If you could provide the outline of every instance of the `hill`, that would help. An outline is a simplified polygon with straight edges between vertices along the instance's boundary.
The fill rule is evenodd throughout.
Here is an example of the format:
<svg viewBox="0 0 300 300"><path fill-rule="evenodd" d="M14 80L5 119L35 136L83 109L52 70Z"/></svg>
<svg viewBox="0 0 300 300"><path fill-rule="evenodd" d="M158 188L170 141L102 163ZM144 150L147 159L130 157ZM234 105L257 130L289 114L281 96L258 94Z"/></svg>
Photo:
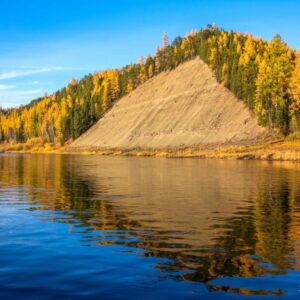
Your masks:
<svg viewBox="0 0 300 300"><path fill-rule="evenodd" d="M68 147L74 149L122 149L149 148L154 149L191 147L226 144L253 143L265 137L268 132L266 128L257 125L257 118L251 114L243 102L238 100L230 91L217 82L208 66L198 58L196 58L181 65L174 70L162 73L148 81L120 100L91 128Z"/></svg>
<svg viewBox="0 0 300 300"><path fill-rule="evenodd" d="M285 135L292 134L294 138L300 135L300 53L293 50L277 34L270 42L248 34L220 29L215 26L208 26L198 31L194 30L183 37L177 37L169 44L167 36L163 36L162 46L157 48L155 54L146 58L140 57L138 64L130 64L119 69L104 70L87 76L78 81L73 79L70 84L53 94L42 97L33 101L28 105L17 108L0 110L0 135L1 149L11 149L28 150L37 148L56 149L71 143L83 134L100 119L104 117L105 121L98 123L88 134L96 128L103 128L105 132L98 131L97 139L102 140L99 145L92 139L86 144L97 147L158 147L158 142L163 147L182 147L186 144L191 145L202 145L249 142L260 138L256 131L250 132L251 124L241 124L230 120L247 119L241 107L232 104L235 114L223 107L219 102L218 89L222 89L224 94L232 92L226 99L236 96L235 100L239 98L257 118L257 123L262 126L279 131ZM183 64L189 65L190 60L194 62L199 58L209 67L216 80L208 84L216 88L202 88L196 92L199 88L197 84L202 78L202 68L195 71L198 81L191 79L191 87L186 82L188 74L173 78L173 83L164 80L180 71ZM111 116L110 110L117 112L116 103L128 113L116 121L124 126L128 126L128 135L116 133L120 140L113 142L114 136L104 127L107 118ZM126 99L135 99L140 87L144 95L138 100L145 104L145 113L142 117L134 111L139 109ZM147 108L146 98L155 97L152 104L154 109ZM82 138L72 145L82 147ZM111 129L118 128L118 124L109 123ZM172 107L172 101L167 97L176 98ZM155 89L148 88L151 84L156 85ZM177 105L182 98L187 100ZM210 98L214 104L205 100ZM209 102L207 110L203 107ZM236 132L239 127L242 132ZM131 140L130 146L126 141Z"/></svg>

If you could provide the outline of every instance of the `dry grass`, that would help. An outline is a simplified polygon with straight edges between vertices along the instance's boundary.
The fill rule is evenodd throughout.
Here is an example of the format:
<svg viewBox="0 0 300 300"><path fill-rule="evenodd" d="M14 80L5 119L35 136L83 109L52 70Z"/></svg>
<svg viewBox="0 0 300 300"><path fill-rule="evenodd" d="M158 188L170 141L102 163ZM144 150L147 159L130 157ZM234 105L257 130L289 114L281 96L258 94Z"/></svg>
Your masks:
<svg viewBox="0 0 300 300"><path fill-rule="evenodd" d="M229 145L206 148L193 148L171 149L122 149L124 150L116 149L111 149L107 150L103 149L97 149L93 148L82 151L79 149L65 149L65 152L70 153L74 153L104 155L141 156L150 156L172 158L197 158L220 159L261 160L293 161L300 161L300 141L294 141L292 142L287 140L285 141L276 141L252 145Z"/></svg>
<svg viewBox="0 0 300 300"><path fill-rule="evenodd" d="M35 140L31 140L24 144L2 144L0 147L0 152L8 152L12 153L16 152L21 153L66 153L71 154L94 155L128 156L147 156L173 158L195 158L218 159L262 160L291 161L295 161L300 162L300 140L291 140L287 139L283 141L276 141L252 145L228 145L205 148L189 148L173 149L169 148L161 149L142 149L138 148L134 149L98 149L94 148L81 150L82 149L67 148L69 147L63 148L47 143L41 143L41 141Z"/></svg>
<svg viewBox="0 0 300 300"><path fill-rule="evenodd" d="M47 153L56 152L60 147L44 141L40 138L31 138L33 139L29 139L26 143L9 143L1 144L0 147L0 153L6 152L15 153L15 152L20 153Z"/></svg>

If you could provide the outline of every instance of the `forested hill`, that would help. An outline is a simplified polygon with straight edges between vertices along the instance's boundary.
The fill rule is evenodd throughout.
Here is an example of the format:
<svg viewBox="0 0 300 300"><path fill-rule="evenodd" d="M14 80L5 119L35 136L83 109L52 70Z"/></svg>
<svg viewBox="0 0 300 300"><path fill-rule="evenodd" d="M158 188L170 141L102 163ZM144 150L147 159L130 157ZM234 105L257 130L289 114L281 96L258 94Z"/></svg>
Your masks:
<svg viewBox="0 0 300 300"><path fill-rule="evenodd" d="M198 56L211 68L217 79L221 83L247 104L250 110L255 112L261 125L280 129L284 134L299 130L300 120L300 54L291 49L277 34L270 43L249 34L242 34L238 32L227 32L214 26L209 26L199 31L193 31L182 38L177 36L170 46L167 38L164 34L162 46L157 48L154 56L149 56L145 59L141 57L138 64L131 64L121 69L104 70L98 73L88 75L79 81L71 80L68 86L49 96L44 97L32 102L27 106L5 110L0 110L0 142L27 142L38 138L44 143L62 145L68 141L76 139L101 117L116 101L159 73L176 68L180 64Z"/></svg>

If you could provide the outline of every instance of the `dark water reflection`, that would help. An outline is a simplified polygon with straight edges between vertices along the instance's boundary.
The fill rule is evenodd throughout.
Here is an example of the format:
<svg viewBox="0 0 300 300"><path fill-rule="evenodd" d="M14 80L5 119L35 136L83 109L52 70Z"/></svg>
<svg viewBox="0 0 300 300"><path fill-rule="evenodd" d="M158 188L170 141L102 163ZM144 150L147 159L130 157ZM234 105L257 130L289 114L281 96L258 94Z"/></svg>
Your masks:
<svg viewBox="0 0 300 300"><path fill-rule="evenodd" d="M23 299L180 299L193 298L197 299L274 298L297 299L300 294L300 170L298 165L286 163L199 160L174 160L145 158L52 155L1 155L0 160L0 298Z"/></svg>

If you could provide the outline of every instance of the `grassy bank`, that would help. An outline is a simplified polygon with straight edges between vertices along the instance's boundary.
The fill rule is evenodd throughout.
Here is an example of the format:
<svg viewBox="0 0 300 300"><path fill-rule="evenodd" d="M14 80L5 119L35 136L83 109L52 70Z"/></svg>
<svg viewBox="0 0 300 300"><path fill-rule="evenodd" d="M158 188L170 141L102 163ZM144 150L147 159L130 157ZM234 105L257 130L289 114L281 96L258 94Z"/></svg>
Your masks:
<svg viewBox="0 0 300 300"><path fill-rule="evenodd" d="M0 145L0 153L51 153L72 154L95 155L135 156L148 156L174 158L196 158L219 159L263 160L286 161L295 161L300 162L300 139L294 139L293 136L284 140L280 140L253 145L231 145L211 147L201 148L162 149L158 150L148 149L95 149L97 148L88 149L80 148L76 149L72 148L71 150L66 147L55 146L49 143L44 144L37 140L28 142L25 144L4 144Z"/></svg>
<svg viewBox="0 0 300 300"><path fill-rule="evenodd" d="M24 145L0 145L0 152L5 153L51 153L72 154L95 155L144 156L148 156L174 158L193 158L221 159L266 160L295 161L300 162L300 142L286 142L280 142L247 146L231 145L233 146L223 146L212 148L207 148L203 149L199 148L175 149L163 149L159 150L145 149L132 149L128 150L112 149L107 150L99 149L81 149L69 151L68 149L59 147L47 146L46 147L36 146L29 148L28 146L24 147Z"/></svg>
<svg viewBox="0 0 300 300"><path fill-rule="evenodd" d="M128 150L112 149L108 150L98 149L79 149L76 151L72 150L72 153L107 155L138 156L151 156L173 158L194 158L221 159L240 159L249 160L253 159L260 160L300 161L300 141L279 141L266 144L260 144L248 146L242 145L221 146L210 148L197 148L175 149L163 149L159 150L145 149L132 149Z"/></svg>
<svg viewBox="0 0 300 300"><path fill-rule="evenodd" d="M6 143L0 144L0 153L51 153L60 151L61 147L60 146L45 142L40 138L31 138L33 139L29 139L26 143Z"/></svg>

